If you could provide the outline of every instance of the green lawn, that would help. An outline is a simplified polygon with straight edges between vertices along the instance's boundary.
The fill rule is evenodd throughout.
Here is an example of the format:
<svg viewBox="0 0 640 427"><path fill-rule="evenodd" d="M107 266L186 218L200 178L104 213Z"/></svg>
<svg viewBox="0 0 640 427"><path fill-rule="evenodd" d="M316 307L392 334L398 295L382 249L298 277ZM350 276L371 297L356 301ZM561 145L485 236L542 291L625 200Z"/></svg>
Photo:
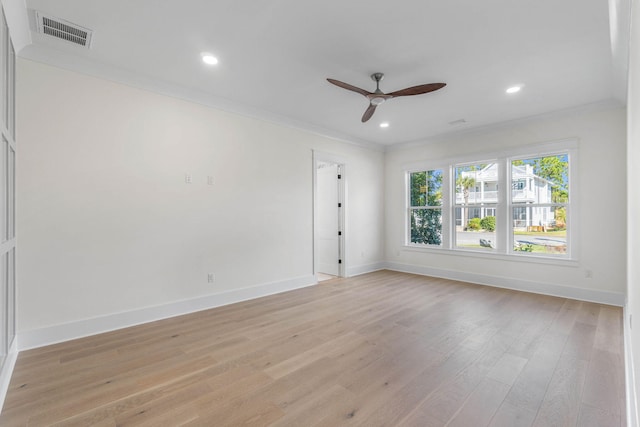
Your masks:
<svg viewBox="0 0 640 427"><path fill-rule="evenodd" d="M566 235L566 230L562 230L560 231L536 232L518 231L514 231L514 235L518 235L537 236L556 236L565 237Z"/></svg>
<svg viewBox="0 0 640 427"><path fill-rule="evenodd" d="M565 252L560 252L549 249L549 247L542 245L531 244L532 251L520 251L525 253L532 253L555 254L562 254ZM461 244L457 247L478 249L491 250L491 248L483 247L479 245L473 244ZM543 233L524 233L527 234L545 234ZM566 252L566 247L565 250Z"/></svg>
<svg viewBox="0 0 640 427"><path fill-rule="evenodd" d="M563 247L564 251L557 251L549 248L551 248L551 247L543 245L532 244L528 244L525 246L530 246L532 250L530 251L515 251L518 252L526 252L535 253L556 254L562 254L566 253L566 246Z"/></svg>

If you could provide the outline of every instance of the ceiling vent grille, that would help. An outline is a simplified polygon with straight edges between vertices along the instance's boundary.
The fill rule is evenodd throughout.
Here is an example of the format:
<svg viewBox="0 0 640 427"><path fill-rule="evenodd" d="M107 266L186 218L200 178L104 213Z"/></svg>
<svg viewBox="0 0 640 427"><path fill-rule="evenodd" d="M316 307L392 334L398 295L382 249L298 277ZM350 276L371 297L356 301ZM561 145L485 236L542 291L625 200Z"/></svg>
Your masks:
<svg viewBox="0 0 640 427"><path fill-rule="evenodd" d="M64 20L50 16L48 16L36 11L36 19L38 32L44 34L76 44L84 47L89 48L93 31L90 30Z"/></svg>

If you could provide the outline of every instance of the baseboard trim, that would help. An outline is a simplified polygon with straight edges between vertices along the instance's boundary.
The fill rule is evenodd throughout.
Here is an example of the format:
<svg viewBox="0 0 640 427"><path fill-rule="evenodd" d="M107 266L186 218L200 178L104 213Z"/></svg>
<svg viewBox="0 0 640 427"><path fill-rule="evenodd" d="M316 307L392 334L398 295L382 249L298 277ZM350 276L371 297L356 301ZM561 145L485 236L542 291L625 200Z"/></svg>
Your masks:
<svg viewBox="0 0 640 427"><path fill-rule="evenodd" d="M279 293L315 285L317 281L314 275L308 275L282 281L274 282L176 302L93 318L22 332L18 335L19 350L21 351L94 335L172 317L178 316Z"/></svg>
<svg viewBox="0 0 640 427"><path fill-rule="evenodd" d="M390 262L386 262L386 269L403 272L448 279L515 290L592 302L623 307L625 300L624 294L620 293L586 289L520 279L486 275L421 266Z"/></svg>
<svg viewBox="0 0 640 427"><path fill-rule="evenodd" d="M7 356L0 372L0 414L2 411L3 405L7 394L10 383L11 377L17 360L18 352L18 347L17 340L15 337L9 349Z"/></svg>
<svg viewBox="0 0 640 427"><path fill-rule="evenodd" d="M627 427L638 427L638 412L636 396L635 377L635 372L633 362L633 352L631 344L631 335L629 319L628 307L626 303L623 309L623 322L624 344L625 377L626 401L626 411Z"/></svg>
<svg viewBox="0 0 640 427"><path fill-rule="evenodd" d="M373 272L381 270L386 269L386 262L377 262L375 263L355 266L347 268L347 277L351 277Z"/></svg>

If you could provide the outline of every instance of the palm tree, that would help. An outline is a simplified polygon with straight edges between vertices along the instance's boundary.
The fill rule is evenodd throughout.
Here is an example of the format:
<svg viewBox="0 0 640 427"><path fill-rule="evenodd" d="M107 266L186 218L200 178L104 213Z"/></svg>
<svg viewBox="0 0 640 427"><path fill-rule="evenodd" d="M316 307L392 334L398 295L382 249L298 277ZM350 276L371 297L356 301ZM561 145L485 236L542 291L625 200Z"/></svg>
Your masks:
<svg viewBox="0 0 640 427"><path fill-rule="evenodd" d="M468 191L476 185L476 181L474 177L466 175L466 176L461 173L456 180L456 186L463 189L463 194L465 208L464 206L463 210L464 213L463 218L463 226L466 227L468 220L468 204L470 192Z"/></svg>

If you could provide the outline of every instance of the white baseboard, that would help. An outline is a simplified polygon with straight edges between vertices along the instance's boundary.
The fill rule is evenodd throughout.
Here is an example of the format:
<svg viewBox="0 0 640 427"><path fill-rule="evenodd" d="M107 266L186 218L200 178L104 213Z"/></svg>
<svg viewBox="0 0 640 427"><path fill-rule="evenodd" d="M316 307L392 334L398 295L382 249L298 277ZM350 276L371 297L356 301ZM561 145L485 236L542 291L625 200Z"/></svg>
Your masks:
<svg viewBox="0 0 640 427"><path fill-rule="evenodd" d="M12 374L14 369L18 354L18 348L17 339L14 338L13 342L9 349L7 356L0 372L0 413L2 410L3 406L8 390Z"/></svg>
<svg viewBox="0 0 640 427"><path fill-rule="evenodd" d="M386 268L390 270L461 281L515 290L579 300L623 307L625 300L625 294L619 293L586 289L514 278L486 275L428 267L390 262L386 262Z"/></svg>
<svg viewBox="0 0 640 427"><path fill-rule="evenodd" d="M326 274L336 276L338 276L339 268L338 264L334 265L328 263L324 263L318 262L316 270L316 272L320 272Z"/></svg>
<svg viewBox="0 0 640 427"><path fill-rule="evenodd" d="M245 288L128 312L114 314L23 332L14 340L0 374L0 412L4 402L18 354L18 350L25 350L106 332L162 319L186 314L314 285L318 282L313 274L292 279ZM624 314L625 367L627 387L627 422L630 427L637 427L637 412L632 353L624 295L612 292L598 291L524 280L491 276L391 262L378 262L348 268L347 276L354 276L384 269L462 281L479 284L524 291L625 307Z"/></svg>
<svg viewBox="0 0 640 427"><path fill-rule="evenodd" d="M20 351L71 340L163 319L191 313L230 304L310 286L318 283L314 275L309 275L296 278L205 296L132 311L119 313L62 324L28 331L20 332L18 339Z"/></svg>
<svg viewBox="0 0 640 427"><path fill-rule="evenodd" d="M386 268L386 262L377 262L375 263L355 266L347 268L346 276L349 277L355 276L372 272L382 270Z"/></svg>
<svg viewBox="0 0 640 427"><path fill-rule="evenodd" d="M635 373L633 361L633 353L631 343L631 336L627 304L624 305L623 312L624 349L625 373L626 405L626 411L627 427L638 427L638 412L636 396L635 379Z"/></svg>

